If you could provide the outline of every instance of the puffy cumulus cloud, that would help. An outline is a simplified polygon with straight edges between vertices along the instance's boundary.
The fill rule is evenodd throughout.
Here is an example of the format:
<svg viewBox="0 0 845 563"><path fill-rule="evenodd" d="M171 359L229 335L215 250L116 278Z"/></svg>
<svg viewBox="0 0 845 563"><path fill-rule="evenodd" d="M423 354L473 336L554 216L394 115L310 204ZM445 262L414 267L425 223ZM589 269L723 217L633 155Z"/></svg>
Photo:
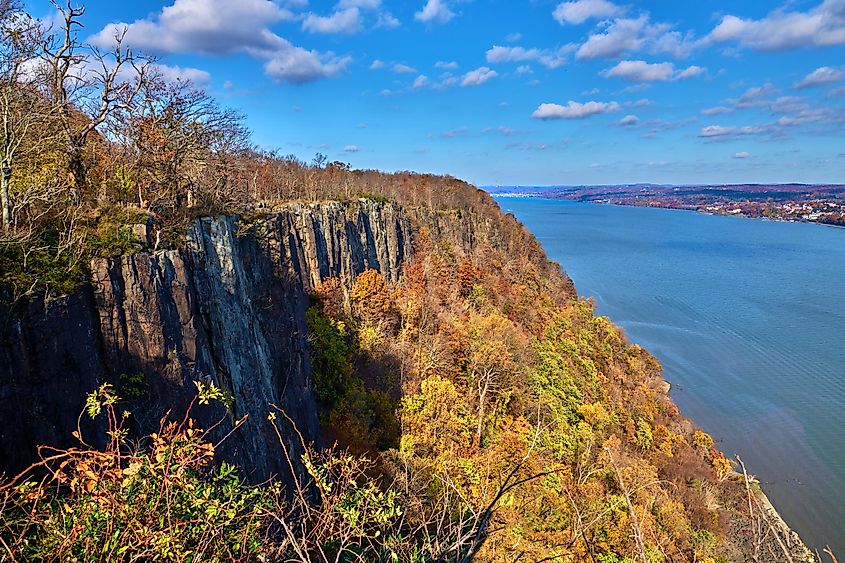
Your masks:
<svg viewBox="0 0 845 563"><path fill-rule="evenodd" d="M237 53L243 53L265 60L265 72L274 79L296 84L336 75L344 70L350 61L350 57L339 57L330 52L322 53L298 47L271 31L269 26L280 21L292 21L298 18L290 9L303 7L301 0L281 4L267 0L242 0L235 2L224 0L174 0L173 4L164 7L157 13L130 23L110 23L88 40L96 46L110 45L115 35L125 29L125 45L154 54L177 53L202 53L222 56Z"/></svg>
<svg viewBox="0 0 845 563"><path fill-rule="evenodd" d="M566 106L553 103L543 103L533 112L532 117L539 120L582 119L595 115L608 113L618 111L621 106L616 102L601 102L591 101L584 103L570 101Z"/></svg>
<svg viewBox="0 0 845 563"><path fill-rule="evenodd" d="M560 3L553 12L553 18L562 25L569 24L580 24L592 18L606 18L618 15L623 12L622 8L607 0L577 0Z"/></svg>
<svg viewBox="0 0 845 563"><path fill-rule="evenodd" d="M302 30L312 33L333 34L353 34L362 31L364 27L364 12L375 13L375 27L396 27L401 24L392 14L381 10L381 0L340 0L335 6L334 10L330 15L322 16L312 12L306 15L302 22Z"/></svg>
<svg viewBox="0 0 845 563"><path fill-rule="evenodd" d="M197 85L203 85L209 83L211 79L211 75L207 71L190 67L182 67L174 65L156 64L154 66L156 72L165 80L169 82L187 81ZM231 83L227 81L228 87L224 83L224 87L231 88Z"/></svg>
<svg viewBox="0 0 845 563"><path fill-rule="evenodd" d="M593 34L579 47L576 53L577 58L582 59L611 58L616 57L630 51L640 50L643 46L645 41L642 35L647 25L648 17L643 15L638 18L632 19L617 19L602 32Z"/></svg>
<svg viewBox="0 0 845 563"><path fill-rule="evenodd" d="M352 7L337 11L328 16L321 16L311 13L306 16L302 23L302 30L312 33L333 34L339 33L352 34L359 32L363 29L360 10L356 7Z"/></svg>
<svg viewBox="0 0 845 563"><path fill-rule="evenodd" d="M694 77L706 72L704 68L697 66L691 66L684 69L676 70L673 63L666 62L662 63L650 63L640 60L623 60L613 67L601 71L600 75L607 78L620 78L635 82L680 80Z"/></svg>
<svg viewBox="0 0 845 563"><path fill-rule="evenodd" d="M426 87L429 83L429 78L425 75L419 75L414 81L412 85L412 89L420 89Z"/></svg>
<svg viewBox="0 0 845 563"><path fill-rule="evenodd" d="M551 69L558 68L566 63L566 56L572 49L573 47L567 46L554 50L531 48L526 48L519 46L501 46L495 45L486 52L486 59L488 63L495 64L514 62L520 62L535 61Z"/></svg>
<svg viewBox="0 0 845 563"><path fill-rule="evenodd" d="M824 85L844 80L845 78L845 72L839 69L826 66L818 68L809 74L795 85L796 88L800 89Z"/></svg>
<svg viewBox="0 0 845 563"><path fill-rule="evenodd" d="M427 0L425 5L414 15L415 19L424 23L447 23L456 15L448 6L445 0Z"/></svg>
<svg viewBox="0 0 845 563"><path fill-rule="evenodd" d="M386 64L382 61L378 59L373 60L373 61L369 67L370 70L379 70L385 68Z"/></svg>
<svg viewBox="0 0 845 563"><path fill-rule="evenodd" d="M499 74L488 67L480 67L476 69L465 73L461 79L460 84L463 87L474 86L478 86L497 76Z"/></svg>
<svg viewBox="0 0 845 563"><path fill-rule="evenodd" d="M734 158L737 159L746 159L751 157L752 156L750 152L745 151L741 151L736 153L735 152Z"/></svg>
<svg viewBox="0 0 845 563"><path fill-rule="evenodd" d="M282 39L271 31L268 26L279 21L295 19L294 13L269 0L246 0L235 2L224 0L175 0L173 4L163 7L159 13L130 23L111 23L89 39L91 43L100 47L111 45L115 34L126 28L125 44L152 53L176 53L197 52L219 55L258 49L264 50L276 48Z"/></svg>
<svg viewBox="0 0 845 563"><path fill-rule="evenodd" d="M639 122L639 118L635 115L629 114L622 118L618 123L620 125L626 127L636 126Z"/></svg>
<svg viewBox="0 0 845 563"><path fill-rule="evenodd" d="M623 60L613 67L601 71L599 75L609 78L621 78L637 82L646 81L666 81L671 79L675 72L673 64L668 62L662 63L650 63L640 60Z"/></svg>
<svg viewBox="0 0 845 563"><path fill-rule="evenodd" d="M705 39L711 43L736 42L743 46L762 51L773 51L796 48L845 44L845 0L825 0L818 5L806 11L792 11L788 4L769 13L766 17L759 19L744 18L730 14L723 16L720 22Z"/></svg>
<svg viewBox="0 0 845 563"><path fill-rule="evenodd" d="M615 58L629 52L645 51L655 54L663 54L678 58L684 58L690 55L702 42L695 40L691 33L684 34L673 29L671 25L666 23L651 22L648 13L635 18L616 18L588 36L587 40L577 48L576 57L581 59Z"/></svg>
<svg viewBox="0 0 845 563"><path fill-rule="evenodd" d="M301 84L319 79L332 77L344 71L351 61L351 57L338 57L331 53L322 54L316 51L310 51L290 45L285 49L277 49L267 61L264 66L265 73L273 79L292 84Z"/></svg>

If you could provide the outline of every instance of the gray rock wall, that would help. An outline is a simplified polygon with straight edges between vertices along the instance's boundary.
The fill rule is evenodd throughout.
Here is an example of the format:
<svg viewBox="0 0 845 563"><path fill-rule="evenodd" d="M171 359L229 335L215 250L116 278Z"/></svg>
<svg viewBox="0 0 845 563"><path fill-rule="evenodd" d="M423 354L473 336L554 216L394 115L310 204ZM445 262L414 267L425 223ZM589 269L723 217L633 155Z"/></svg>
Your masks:
<svg viewBox="0 0 845 563"><path fill-rule="evenodd" d="M467 251L482 243L509 250L508 241L490 220L459 212L436 212L424 209L406 210L395 204L363 200L355 203L287 204L257 219L243 220L230 216L197 219L190 225L181 248L155 252L147 251L91 261L91 280L71 296L47 303L37 300L0 309L0 453L0 471L18 471L36 458L36 444L68 445L86 395L103 382L112 382L123 397L132 394L126 383L144 381L145 393L130 403L139 432L156 430L160 418L169 408L180 414L195 394L194 380L211 380L232 396L232 411L202 406L193 413L206 427L221 417L228 419L216 432L220 437L231 429L232 420L248 417L224 444L221 454L242 466L254 481L287 470L282 451L266 419L270 402L286 410L307 440L318 440L319 430L311 379L305 312L308 306L307 293L327 277L339 277L349 286L357 274L370 267L379 270L391 283L399 280L403 264L413 255L413 240L423 226L432 240L446 239ZM92 443L104 439L103 428L86 422L83 431ZM286 427L287 446L297 459L298 442Z"/></svg>
<svg viewBox="0 0 845 563"><path fill-rule="evenodd" d="M147 251L91 261L91 281L70 296L47 303L37 300L0 310L0 471L18 471L36 458L35 444L68 444L86 395L104 381L113 383L120 390L127 377L142 375L148 392L131 403L134 417L143 432L156 428L165 410L182 411L195 393L194 380L211 380L232 395L232 412L206 407L197 408L198 419L207 425L224 415L228 418L216 434L221 435L231 429L231 421L247 416L246 422L224 443L222 455L243 465L255 480L284 471L287 465L266 419L270 402L288 411L307 440L318 440L318 423L311 385L306 322L307 292L328 277L340 277L349 283L366 268L378 268L391 282L399 279L403 262L411 256L412 220L396 205L364 201L354 204L287 205L269 216L249 222L230 216L197 219L188 229L185 244L177 250ZM85 435L94 442L103 440L103 428L85 422ZM289 447L296 453L298 443L286 432Z"/></svg>

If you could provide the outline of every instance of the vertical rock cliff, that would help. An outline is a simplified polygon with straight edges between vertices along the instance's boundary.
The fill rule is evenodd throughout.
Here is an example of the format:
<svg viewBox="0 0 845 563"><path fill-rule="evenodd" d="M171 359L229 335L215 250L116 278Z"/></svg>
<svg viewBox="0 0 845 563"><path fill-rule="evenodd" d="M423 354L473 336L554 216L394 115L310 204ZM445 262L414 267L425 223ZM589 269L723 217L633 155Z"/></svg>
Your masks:
<svg viewBox="0 0 845 563"><path fill-rule="evenodd" d="M265 422L270 402L288 411L307 440L318 440L319 428L312 391L305 312L309 304L307 293L326 278L339 277L348 284L367 267L379 270L388 281L397 281L422 229L434 240L448 240L467 249L479 244L503 245L506 240L495 225L472 214L415 209L408 211L395 204L363 200L356 203L290 204L251 220L230 216L197 219L188 227L183 244L176 249L140 252L91 261L91 280L72 295L48 302L37 300L4 307L0 313L0 455L0 471L19 471L36 457L35 444L67 444L86 394L105 381L114 384L122 395L133 397L132 410L140 430L153 430L166 410L181 411L195 394L194 380L212 380L232 397L229 413L204 407L197 412L206 425L224 415L227 420L217 434L228 433L234 420L247 419L224 444L223 455L240 464L256 481L287 467L275 436ZM103 440L103 429L84 423L83 432L92 440ZM288 447L296 451L297 443L288 436Z"/></svg>

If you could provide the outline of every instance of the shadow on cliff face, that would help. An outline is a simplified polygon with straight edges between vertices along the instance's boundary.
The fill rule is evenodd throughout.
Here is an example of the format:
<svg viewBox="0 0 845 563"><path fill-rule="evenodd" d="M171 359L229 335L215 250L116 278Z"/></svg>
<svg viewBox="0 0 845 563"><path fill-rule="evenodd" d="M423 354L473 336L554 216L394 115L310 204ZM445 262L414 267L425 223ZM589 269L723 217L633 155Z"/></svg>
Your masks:
<svg viewBox="0 0 845 563"><path fill-rule="evenodd" d="M199 424L207 427L225 413L227 422L215 430L221 437L231 431L235 421L247 418L222 445L221 456L240 465L251 480L259 481L274 473L284 475L288 468L276 437L266 421L270 402L287 411L307 440L320 442L319 423L312 389L306 311L309 304L308 291L327 277L339 277L348 282L364 269L378 266L389 280L397 280L404 260L410 256L411 223L397 206L367 202L353 208L339 204L293 205L271 216L250 223L231 216L198 219L189 227L183 248L154 252L147 251L91 261L91 281L71 295L46 303L38 299L0 311L0 416L4 422L0 435L0 471L19 472L36 458L37 444L69 445L87 394L104 382L112 383L127 403L139 434L154 431L167 411L182 412L195 394L194 380L213 381L231 397L229 413L209 408L197 410ZM299 441L292 434L284 437L295 459L299 459ZM104 428L88 428L83 434L105 440Z"/></svg>
<svg viewBox="0 0 845 563"><path fill-rule="evenodd" d="M85 393L96 388L102 380L105 367L100 345L98 321L91 286L84 286L71 296L47 302L40 298L0 306L0 436L0 470L12 473L22 470L36 458L36 446L40 444L70 445L72 431L76 429L78 417L83 405ZM105 442L105 431L87 420L81 420L82 429L94 444Z"/></svg>
<svg viewBox="0 0 845 563"><path fill-rule="evenodd" d="M240 465L253 482L288 471L282 450L266 419L270 402L279 406L291 416L307 441L320 442L320 428L314 394L305 313L309 305L308 293L330 277L338 277L346 287L365 269L378 269L388 282L397 282L421 229L433 240L448 240L469 250L480 243L507 247L506 239L488 219L465 212L439 212L424 208L404 209L397 204L363 200L356 203L286 204L267 215L251 219L229 216L196 219L188 227L184 242L177 249L141 252L91 260L91 280L72 294L46 303L38 299L0 309L0 454L0 471L17 472L36 459L37 444L69 445L87 394L107 381L126 399L139 434L157 430L160 418L169 411L182 412L196 392L194 381L213 381L231 397L229 412L200 409L198 422L206 427L226 413L227 423L216 429L220 436L227 434L238 419L247 418L220 449L224 458ZM363 383L385 381L391 366L372 364L361 369ZM292 431L284 437L293 459L299 459L299 442ZM383 390L390 405L399 400L399 385ZM104 428L83 429L85 435L104 441Z"/></svg>

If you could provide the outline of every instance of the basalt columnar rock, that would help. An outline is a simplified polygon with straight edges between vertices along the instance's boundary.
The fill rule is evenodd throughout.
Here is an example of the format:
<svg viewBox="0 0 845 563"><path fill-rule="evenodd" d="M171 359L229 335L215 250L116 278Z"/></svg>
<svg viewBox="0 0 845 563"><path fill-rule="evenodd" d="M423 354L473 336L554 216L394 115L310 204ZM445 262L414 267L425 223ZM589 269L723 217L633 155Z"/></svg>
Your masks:
<svg viewBox="0 0 845 563"><path fill-rule="evenodd" d="M36 458L35 444L67 445L87 394L103 382L111 382L132 404L133 418L143 431L153 431L168 408L180 413L196 393L194 381L212 380L231 396L229 411L202 406L197 412L200 422L207 425L225 415L226 421L216 432L225 435L236 420L246 419L224 444L223 455L242 466L253 481L284 472L287 466L273 431L265 422L270 403L286 410L307 440L319 440L316 406L312 391L305 312L309 304L307 293L328 277L339 277L347 286L366 268L378 269L388 281L397 282L422 232L432 240L447 240L466 249L481 243L499 247L512 243L494 222L467 212L405 209L395 204L363 200L355 203L287 204L250 220L232 216L196 219L187 229L184 243L174 249L138 252L91 261L91 279L71 295L47 302L38 299L3 307L0 316L0 471L17 472ZM104 429L83 421L83 434L93 442L104 440ZM290 431L284 436L294 454L299 442Z"/></svg>

